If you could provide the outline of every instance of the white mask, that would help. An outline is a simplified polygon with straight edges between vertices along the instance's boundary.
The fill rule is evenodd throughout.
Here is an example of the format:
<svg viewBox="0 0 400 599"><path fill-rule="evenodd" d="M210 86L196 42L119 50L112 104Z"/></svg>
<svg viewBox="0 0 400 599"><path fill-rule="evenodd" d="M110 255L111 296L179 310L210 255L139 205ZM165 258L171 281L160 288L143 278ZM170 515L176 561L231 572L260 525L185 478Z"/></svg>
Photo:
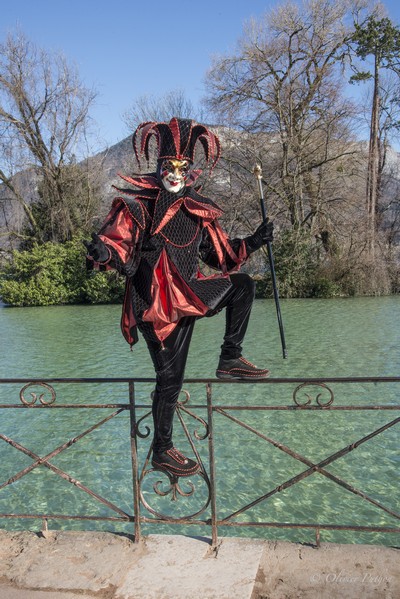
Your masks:
<svg viewBox="0 0 400 599"><path fill-rule="evenodd" d="M189 163L187 160L167 159L162 162L160 175L164 188L168 191L174 193L180 192L186 184L189 173Z"/></svg>

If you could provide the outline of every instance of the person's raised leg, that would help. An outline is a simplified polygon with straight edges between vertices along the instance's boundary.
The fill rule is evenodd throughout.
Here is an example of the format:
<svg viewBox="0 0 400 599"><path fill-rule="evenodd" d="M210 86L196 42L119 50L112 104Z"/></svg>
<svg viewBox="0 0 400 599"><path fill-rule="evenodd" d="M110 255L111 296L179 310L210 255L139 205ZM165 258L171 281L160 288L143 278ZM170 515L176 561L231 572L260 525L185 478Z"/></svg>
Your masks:
<svg viewBox="0 0 400 599"><path fill-rule="evenodd" d="M251 277L245 273L235 273L230 276L232 288L217 307L220 308L226 307L226 325L224 338L221 350L220 358L216 373L217 377L223 379L233 379L252 380L261 378L265 378L269 376L269 370L258 368L242 356L242 345L247 329L255 294L255 284Z"/></svg>

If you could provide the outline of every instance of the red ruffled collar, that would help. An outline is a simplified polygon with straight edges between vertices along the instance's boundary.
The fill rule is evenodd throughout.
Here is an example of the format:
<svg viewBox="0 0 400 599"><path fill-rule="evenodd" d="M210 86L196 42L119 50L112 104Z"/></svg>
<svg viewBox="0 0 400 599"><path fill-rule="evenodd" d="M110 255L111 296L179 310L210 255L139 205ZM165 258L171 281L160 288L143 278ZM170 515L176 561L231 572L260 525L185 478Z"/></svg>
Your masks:
<svg viewBox="0 0 400 599"><path fill-rule="evenodd" d="M150 194L145 196L155 202L151 234L154 235L160 232L165 226L174 216L183 204L188 211L202 219L206 222L211 222L220 217L223 213L222 209L210 199L202 195L195 189L191 187L201 174L202 170L196 169L191 171L190 179L186 186L186 193L179 197L172 193L168 192L161 187L155 173L135 176L131 177L120 174L119 175L123 180L140 189L132 190L124 190L114 186L119 192L140 197L140 190L145 190ZM153 190L154 195L150 193Z"/></svg>
<svg viewBox="0 0 400 599"><path fill-rule="evenodd" d="M122 174L118 173L118 176L127 182L137 187L144 189L162 189L155 173L153 173L142 175L136 175L132 177L126 176ZM186 187L192 186L202 173L202 170L198 169L194 169L190 171L189 178L186 183Z"/></svg>

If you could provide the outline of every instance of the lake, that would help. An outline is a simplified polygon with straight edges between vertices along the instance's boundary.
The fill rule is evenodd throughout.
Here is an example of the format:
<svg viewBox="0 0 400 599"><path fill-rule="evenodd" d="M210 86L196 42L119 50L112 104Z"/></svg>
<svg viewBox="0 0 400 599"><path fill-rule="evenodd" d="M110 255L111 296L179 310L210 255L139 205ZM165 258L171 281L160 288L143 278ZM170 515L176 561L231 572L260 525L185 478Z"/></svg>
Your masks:
<svg viewBox="0 0 400 599"><path fill-rule="evenodd" d="M282 300L281 306L289 358L283 359L274 304L272 300L256 300L244 346L244 356L256 364L268 367L273 378L387 377L399 375L400 353L400 297L360 298L317 300ZM143 339L130 351L119 330L120 306L65 306L38 308L0 308L0 335L2 346L0 378L75 378L154 377L152 368ZM227 419L215 417L215 437L218 496L224 498L218 516L223 517L284 481L306 469L303 465ZM320 460L395 418L398 412L377 410L364 412L328 411L287 411L234 413L253 427L312 460ZM243 521L355 523L359 525L398 526L398 520L339 487L323 477L314 475L246 512ZM55 459L55 464L84 478L86 483L130 511L129 415L124 413ZM329 472L345 480L394 511L398 510L399 426L391 428L329 466ZM76 489L47 470L37 468L21 480L0 490L0 513L42 512L48 508L57 513L76 511L77 502L96 513L86 498L76 494ZM53 449L55 432L64 439L79 433L82 416L79 410L2 410L0 431L42 455ZM224 329L224 313L209 319L199 320L196 325L186 371L186 378L214 378ZM294 385L228 385L213 385L217 401L225 405L291 405ZM335 405L398 404L399 384L372 385L335 383ZM223 528L220 533L304 541L313 540L313 533L286 529ZM0 484L33 461L0 440ZM331 531L323 533L322 541L396 544L392 534ZM76 389L66 388L65 397L70 401L108 402L114 390L95 385L78 389L89 396L76 398ZM17 403L20 385L2 385L0 403ZM109 524L55 521L51 527L109 529ZM2 526L12 529L32 528L32 522L2 519ZM204 387L193 386L191 402L205 404ZM149 525L145 532L177 532L179 527ZM148 403L152 385L147 384L139 391L138 400ZM139 447L141 459L146 455L149 441L144 438ZM126 387L122 387L117 401L127 402ZM190 534L209 534L209 529L196 527ZM171 506L179 511L185 504L181 500ZM207 464L207 447L201 454Z"/></svg>

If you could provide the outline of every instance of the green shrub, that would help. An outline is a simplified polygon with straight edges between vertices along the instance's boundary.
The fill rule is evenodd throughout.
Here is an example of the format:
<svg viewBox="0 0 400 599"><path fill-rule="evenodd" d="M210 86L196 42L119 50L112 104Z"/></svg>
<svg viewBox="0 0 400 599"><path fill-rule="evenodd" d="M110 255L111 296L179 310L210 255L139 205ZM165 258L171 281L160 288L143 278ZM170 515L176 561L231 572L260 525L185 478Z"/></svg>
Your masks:
<svg viewBox="0 0 400 599"><path fill-rule="evenodd" d="M285 231L273 244L274 263L280 296L285 298L298 297L309 297L311 294L310 286L315 279L318 264L315 246L312 238L303 231ZM263 278L256 283L256 297L267 297L273 294L271 273L269 271Z"/></svg>
<svg viewBox="0 0 400 599"><path fill-rule="evenodd" d="M341 294L340 286L336 283L328 278L317 274L314 280L310 282L309 291L308 297L323 298L329 298L337 296Z"/></svg>
<svg viewBox="0 0 400 599"><path fill-rule="evenodd" d="M87 272L85 262L85 251L80 237L63 244L49 242L41 245L35 244L30 250L13 252L10 263L3 268L0 274L0 296L4 303L14 306L39 306L63 304L88 303L113 303L122 301L124 284L124 280L113 271L99 273Z"/></svg>

